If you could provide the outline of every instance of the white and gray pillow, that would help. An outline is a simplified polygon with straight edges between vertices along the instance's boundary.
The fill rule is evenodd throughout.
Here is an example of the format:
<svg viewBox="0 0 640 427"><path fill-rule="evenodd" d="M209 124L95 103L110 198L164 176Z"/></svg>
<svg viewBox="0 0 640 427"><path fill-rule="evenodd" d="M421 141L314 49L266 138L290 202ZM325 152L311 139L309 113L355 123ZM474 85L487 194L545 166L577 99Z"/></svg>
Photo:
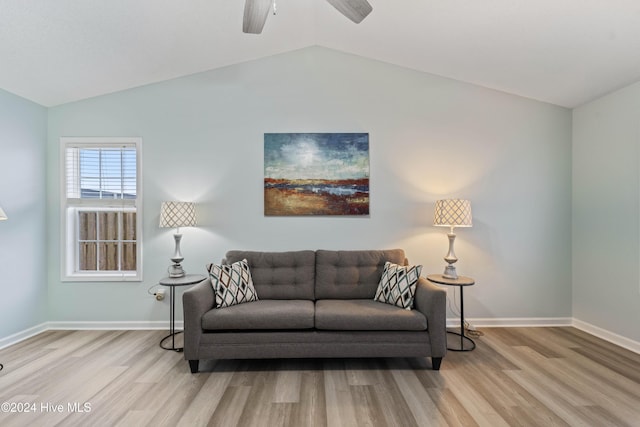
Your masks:
<svg viewBox="0 0 640 427"><path fill-rule="evenodd" d="M258 296L254 286L247 260L243 260L230 264L209 264L208 269L212 285L215 295L215 300L216 308L221 308L258 300Z"/></svg>
<svg viewBox="0 0 640 427"><path fill-rule="evenodd" d="M422 270L422 265L410 266L401 266L390 262L386 262L384 268L374 299L377 301L393 305L410 310L413 306L416 287Z"/></svg>

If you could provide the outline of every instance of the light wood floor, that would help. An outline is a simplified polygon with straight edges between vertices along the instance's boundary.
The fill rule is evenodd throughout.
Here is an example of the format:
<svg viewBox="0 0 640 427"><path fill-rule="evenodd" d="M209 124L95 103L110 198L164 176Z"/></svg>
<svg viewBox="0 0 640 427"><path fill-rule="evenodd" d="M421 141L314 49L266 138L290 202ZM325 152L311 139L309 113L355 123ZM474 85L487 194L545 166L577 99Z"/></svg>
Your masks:
<svg viewBox="0 0 640 427"><path fill-rule="evenodd" d="M8 402L9 409L35 411L30 413L7 413L6 403L0 414L0 426L206 426L438 426L640 426L640 355L622 349L573 328L496 328L484 330L485 335L477 339L477 350L467 353L448 352L439 372L431 371L429 359L207 361L201 363L201 373L192 375L181 354L160 349L157 341L166 333L159 331L50 331L0 351L0 361L5 367L0 373L0 402Z"/></svg>

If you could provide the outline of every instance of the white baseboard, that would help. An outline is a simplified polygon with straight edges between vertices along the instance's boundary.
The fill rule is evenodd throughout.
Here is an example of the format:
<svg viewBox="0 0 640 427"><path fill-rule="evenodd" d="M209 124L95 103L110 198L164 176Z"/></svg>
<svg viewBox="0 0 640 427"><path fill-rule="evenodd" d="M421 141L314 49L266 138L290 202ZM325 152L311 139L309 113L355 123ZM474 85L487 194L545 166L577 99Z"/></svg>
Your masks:
<svg viewBox="0 0 640 427"><path fill-rule="evenodd" d="M66 321L53 321L47 323L48 329L51 330L163 330L167 330L171 327L169 321L90 321L86 322ZM183 321L176 321L175 326L177 330L183 330Z"/></svg>
<svg viewBox="0 0 640 427"><path fill-rule="evenodd" d="M572 318L566 317L568 318L465 318L466 322L476 327L541 327L564 326L572 326ZM460 327L460 318L447 318L447 327L451 328Z"/></svg>
<svg viewBox="0 0 640 427"><path fill-rule="evenodd" d="M640 342L635 341L625 337L574 318L565 318L466 318L465 321L477 328L483 327L487 328L494 327L564 327L569 326L574 327L604 340L636 353L640 354ZM447 319L447 328L460 328L460 318Z"/></svg>
<svg viewBox="0 0 640 427"><path fill-rule="evenodd" d="M83 322L73 321L53 321L46 322L4 338L0 338L0 350L7 347L18 343L40 333L50 330L169 330L170 326L169 321L87 321ZM183 321L175 321L175 328L179 331L183 330Z"/></svg>
<svg viewBox="0 0 640 427"><path fill-rule="evenodd" d="M2 349L12 345L36 335L44 332L49 329L46 322L43 323L3 338L0 338L0 349Z"/></svg>
<svg viewBox="0 0 640 427"><path fill-rule="evenodd" d="M465 321L477 328L483 327L487 328L494 327L538 327L571 326L636 353L640 354L640 342L635 341L574 318L469 318ZM68 321L53 321L40 324L9 336L0 339L0 350L48 330L169 330L169 321L90 321L86 322ZM451 318L447 320L447 327L454 328L459 327L461 319ZM183 321L175 321L176 330L183 330Z"/></svg>
<svg viewBox="0 0 640 427"><path fill-rule="evenodd" d="M574 318L572 326L597 337L605 340L631 351L640 354L640 342L635 341L625 337L585 322Z"/></svg>

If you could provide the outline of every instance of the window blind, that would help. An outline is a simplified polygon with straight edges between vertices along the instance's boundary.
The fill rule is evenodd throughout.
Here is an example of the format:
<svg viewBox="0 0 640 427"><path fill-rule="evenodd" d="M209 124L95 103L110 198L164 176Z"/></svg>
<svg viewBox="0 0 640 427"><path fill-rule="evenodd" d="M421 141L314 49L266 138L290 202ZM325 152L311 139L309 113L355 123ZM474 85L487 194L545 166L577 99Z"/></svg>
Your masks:
<svg viewBox="0 0 640 427"><path fill-rule="evenodd" d="M116 147L96 147L67 146L65 155L66 183L66 195L67 199L117 200L136 199L137 195L137 161L135 144Z"/></svg>

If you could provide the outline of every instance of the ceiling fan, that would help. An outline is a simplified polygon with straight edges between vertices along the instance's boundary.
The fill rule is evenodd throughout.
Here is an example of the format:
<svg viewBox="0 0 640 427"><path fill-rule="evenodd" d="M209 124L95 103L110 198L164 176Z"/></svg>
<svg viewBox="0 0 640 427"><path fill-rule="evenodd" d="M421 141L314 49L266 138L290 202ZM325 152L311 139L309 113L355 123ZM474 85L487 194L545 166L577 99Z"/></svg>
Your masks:
<svg viewBox="0 0 640 427"><path fill-rule="evenodd" d="M275 12L275 0L245 0L244 16L243 23L243 33L260 34L263 29L268 13L273 3ZM346 17L355 23L359 23L372 11L372 7L367 0L326 0Z"/></svg>

